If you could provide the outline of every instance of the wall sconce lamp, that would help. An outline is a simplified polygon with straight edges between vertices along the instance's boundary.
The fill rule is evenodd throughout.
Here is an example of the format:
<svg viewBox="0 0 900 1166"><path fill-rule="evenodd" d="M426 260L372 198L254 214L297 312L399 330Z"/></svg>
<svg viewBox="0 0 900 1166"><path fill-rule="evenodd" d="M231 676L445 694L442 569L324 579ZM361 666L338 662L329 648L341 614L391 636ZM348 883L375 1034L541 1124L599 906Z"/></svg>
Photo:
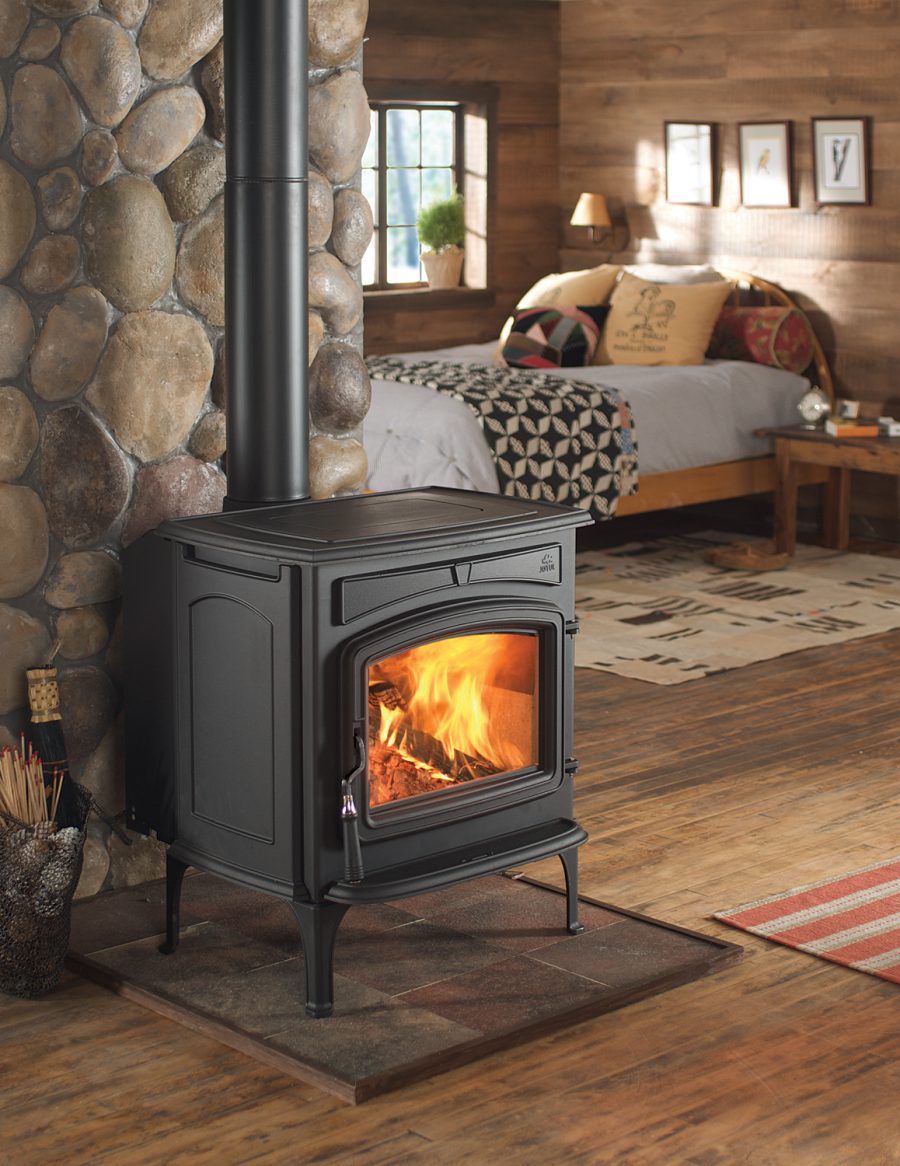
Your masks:
<svg viewBox="0 0 900 1166"><path fill-rule="evenodd" d="M629 239L627 223L624 228L624 239L619 239L622 229L613 223L605 195L597 193L582 192L570 219L570 224L574 226L587 226L591 233L591 242L595 245L605 243L612 251L624 249Z"/></svg>

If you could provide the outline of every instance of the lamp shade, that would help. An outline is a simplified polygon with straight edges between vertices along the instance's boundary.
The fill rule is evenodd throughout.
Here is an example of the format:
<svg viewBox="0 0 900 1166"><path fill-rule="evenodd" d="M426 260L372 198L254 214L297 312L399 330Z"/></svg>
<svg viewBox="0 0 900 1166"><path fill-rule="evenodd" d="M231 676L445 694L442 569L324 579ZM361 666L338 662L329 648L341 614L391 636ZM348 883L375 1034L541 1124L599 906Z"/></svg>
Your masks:
<svg viewBox="0 0 900 1166"><path fill-rule="evenodd" d="M581 194L570 220L570 225L596 227L611 227L612 225L605 196L602 194L585 192Z"/></svg>

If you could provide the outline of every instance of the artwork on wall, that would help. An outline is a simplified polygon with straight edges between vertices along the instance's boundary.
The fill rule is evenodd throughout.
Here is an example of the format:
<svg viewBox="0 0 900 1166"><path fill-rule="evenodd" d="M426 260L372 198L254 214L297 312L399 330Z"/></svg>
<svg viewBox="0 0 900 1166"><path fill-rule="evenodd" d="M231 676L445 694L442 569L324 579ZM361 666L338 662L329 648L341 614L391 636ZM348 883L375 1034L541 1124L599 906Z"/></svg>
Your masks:
<svg viewBox="0 0 900 1166"><path fill-rule="evenodd" d="M738 128L739 134L740 182L741 203L746 207L786 208L792 206L792 172L791 127L790 122L768 122L764 123L741 123Z"/></svg>
<svg viewBox="0 0 900 1166"><path fill-rule="evenodd" d="M664 127L666 170L666 200L671 203L712 206L714 201L713 125L708 123L674 122L666 121Z"/></svg>
<svg viewBox="0 0 900 1166"><path fill-rule="evenodd" d="M815 191L817 201L821 204L866 204L870 203L868 145L869 119L864 117L853 118L812 120Z"/></svg>

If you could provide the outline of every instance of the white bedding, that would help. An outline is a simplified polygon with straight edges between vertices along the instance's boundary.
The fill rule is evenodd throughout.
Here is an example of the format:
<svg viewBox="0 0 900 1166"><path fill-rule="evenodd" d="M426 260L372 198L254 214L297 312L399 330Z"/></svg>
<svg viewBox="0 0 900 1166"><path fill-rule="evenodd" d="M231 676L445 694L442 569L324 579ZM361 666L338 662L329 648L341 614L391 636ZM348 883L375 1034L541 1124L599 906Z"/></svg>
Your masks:
<svg viewBox="0 0 900 1166"><path fill-rule="evenodd" d="M674 367L597 366L557 370L560 376L605 385L618 390L631 406L638 446L639 475L647 475L763 455L770 451L770 442L752 436L755 428L796 423L798 402L810 385L804 377L750 362L708 361L702 366ZM497 475L482 431L472 411L464 403L423 387L376 380L372 384L372 405L365 422L364 442L369 461L368 488L379 490L436 485L498 492ZM431 359L490 365L496 342L400 355L403 360Z"/></svg>

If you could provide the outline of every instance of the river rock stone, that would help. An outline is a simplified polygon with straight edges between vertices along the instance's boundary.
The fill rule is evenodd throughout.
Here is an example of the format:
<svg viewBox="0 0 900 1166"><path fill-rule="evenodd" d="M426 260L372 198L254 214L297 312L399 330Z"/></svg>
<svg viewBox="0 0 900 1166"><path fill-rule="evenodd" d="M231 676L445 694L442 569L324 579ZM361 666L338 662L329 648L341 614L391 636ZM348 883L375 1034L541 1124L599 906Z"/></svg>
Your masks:
<svg viewBox="0 0 900 1166"><path fill-rule="evenodd" d="M56 636L60 644L59 652L62 657L69 660L82 660L98 654L106 647L109 637L109 631L105 621L95 608L87 606L61 612L56 622Z"/></svg>
<svg viewBox="0 0 900 1166"><path fill-rule="evenodd" d="M225 477L211 466L187 455L179 455L159 464L147 466L140 470L136 477L133 503L127 518L122 541L126 546L167 519L221 511L225 490Z"/></svg>
<svg viewBox="0 0 900 1166"><path fill-rule="evenodd" d="M49 656L50 636L46 626L16 607L0 603L0 716L25 706L27 702L25 670L37 666Z"/></svg>
<svg viewBox="0 0 900 1166"><path fill-rule="evenodd" d="M185 229L179 249L176 264L176 285L184 303L198 312L213 326L222 327L225 323L224 282L224 196L220 196L212 204L207 212Z"/></svg>
<svg viewBox="0 0 900 1166"><path fill-rule="evenodd" d="M347 493L358 489L364 482L368 468L366 454L361 444L353 438L340 439L324 435L316 435L311 439L309 453L310 490L312 499L325 499L340 493Z"/></svg>
<svg viewBox="0 0 900 1166"><path fill-rule="evenodd" d="M10 56L16 48L29 23L30 12L28 0L5 0L0 6L0 59Z"/></svg>
<svg viewBox="0 0 900 1166"><path fill-rule="evenodd" d="M49 534L46 512L39 496L28 487L0 483L0 528L3 551L0 557L0 598L12 598L24 595L40 580L46 566L49 548Z"/></svg>
<svg viewBox="0 0 900 1166"><path fill-rule="evenodd" d="M316 358L324 336L324 323L321 316L316 312L309 311L308 316L308 362L310 366Z"/></svg>
<svg viewBox="0 0 900 1166"><path fill-rule="evenodd" d="M141 21L147 12L148 0L102 0L102 6L113 15L126 28L133 28Z"/></svg>
<svg viewBox="0 0 900 1166"><path fill-rule="evenodd" d="M26 302L11 287L0 285L0 379L14 379L22 369L34 342L34 323Z"/></svg>
<svg viewBox="0 0 900 1166"><path fill-rule="evenodd" d="M56 23L49 20L39 20L33 24L19 46L19 56L24 60L33 62L43 60L55 50L59 43L61 34L59 27Z"/></svg>
<svg viewBox="0 0 900 1166"><path fill-rule="evenodd" d="M2 77L0 77L0 136L5 130L8 106L5 86Z"/></svg>
<svg viewBox="0 0 900 1166"><path fill-rule="evenodd" d="M31 0L34 7L47 15L62 18L83 14L96 6L97 0Z"/></svg>
<svg viewBox="0 0 900 1166"><path fill-rule="evenodd" d="M309 302L311 307L318 309L331 333L338 336L349 334L363 317L363 295L361 287L356 283L342 263L332 253L321 251L312 254L309 259Z"/></svg>
<svg viewBox="0 0 900 1166"><path fill-rule="evenodd" d="M359 74L354 71L332 74L321 83L310 88L309 97L309 146L310 154L319 170L335 185L346 183L355 177L368 140L370 129L370 111L367 97Z"/></svg>
<svg viewBox="0 0 900 1166"><path fill-rule="evenodd" d="M131 312L148 307L169 290L174 274L176 250L174 229L161 194L153 182L130 175L123 175L91 191L86 198L83 222L83 238L86 271L106 297L124 312Z"/></svg>
<svg viewBox="0 0 900 1166"><path fill-rule="evenodd" d="M365 417L371 401L371 385L364 361L357 351L346 344L329 344L321 348L311 368L310 381L310 417L317 429L332 434L340 434L355 429Z"/></svg>
<svg viewBox="0 0 900 1166"><path fill-rule="evenodd" d="M62 714L69 762L77 762L89 756L99 745L107 731L117 711L118 699L114 684L105 672L93 665L60 670L59 678L60 710Z"/></svg>
<svg viewBox="0 0 900 1166"><path fill-rule="evenodd" d="M61 63L81 97L93 121L101 126L110 127L118 125L133 106L140 90L142 75L140 57L132 39L118 23L103 16L85 16L71 25L63 40L60 56Z"/></svg>
<svg viewBox="0 0 900 1166"><path fill-rule="evenodd" d="M111 888L125 888L165 877L166 861L166 846L154 838L130 832L132 846L126 846L114 833L110 837L109 843L110 855L110 872L108 877Z"/></svg>
<svg viewBox="0 0 900 1166"><path fill-rule="evenodd" d="M40 171L71 154L80 142L82 134L82 119L75 99L62 77L53 69L41 64L27 64L18 70L14 78L10 95L11 149L20 160L33 169Z"/></svg>
<svg viewBox="0 0 900 1166"><path fill-rule="evenodd" d="M158 0L151 9L142 27L138 43L145 72L156 80L172 80L179 77L210 52L222 38L223 28L222 0Z"/></svg>
<svg viewBox="0 0 900 1166"><path fill-rule="evenodd" d="M62 301L50 310L31 357L31 377L33 390L44 400L53 401L66 400L76 395L88 381L95 370L107 338L107 303L99 291L87 286L80 286L66 293Z"/></svg>
<svg viewBox="0 0 900 1166"><path fill-rule="evenodd" d="M209 131L219 142L224 142L226 134L224 84L224 56L223 45L220 41L203 63L200 76L200 86L209 106Z"/></svg>
<svg viewBox="0 0 900 1166"><path fill-rule="evenodd" d="M118 148L115 138L108 130L94 129L87 133L82 141L81 171L86 183L92 186L99 186L106 182L112 173L118 160Z"/></svg>
<svg viewBox="0 0 900 1166"><path fill-rule="evenodd" d="M120 611L113 629L105 659L107 668L115 680L122 684L124 683L124 642L123 619Z"/></svg>
<svg viewBox="0 0 900 1166"><path fill-rule="evenodd" d="M362 193L353 189L346 188L338 192L334 201L334 222L332 232L332 244L335 252L342 262L349 267L355 267L360 263L371 241L374 227L373 214L368 201Z"/></svg>
<svg viewBox="0 0 900 1166"><path fill-rule="evenodd" d="M176 86L155 91L137 106L122 123L115 135L122 163L134 173L151 176L166 168L184 151L202 127L205 119L205 109L202 99L192 87Z"/></svg>
<svg viewBox="0 0 900 1166"><path fill-rule="evenodd" d="M43 218L48 228L53 231L61 231L67 229L78 215L81 205L81 186L77 175L71 167L62 167L52 171L38 179L37 184Z"/></svg>
<svg viewBox="0 0 900 1166"><path fill-rule="evenodd" d="M14 481L24 473L37 446L39 434L39 426L35 412L26 395L13 386L0 386L0 482Z"/></svg>
<svg viewBox="0 0 900 1166"><path fill-rule="evenodd" d="M5 279L14 269L26 251L35 229L36 215L34 199L28 182L22 174L7 162L0 160L0 205L3 209L0 215L0 279Z"/></svg>
<svg viewBox="0 0 900 1166"><path fill-rule="evenodd" d="M221 193L225 180L225 151L207 143L188 150L168 168L162 177L162 187L170 214L175 222L185 222L193 219L204 212L214 197Z"/></svg>
<svg viewBox="0 0 900 1166"><path fill-rule="evenodd" d="M48 235L38 241L22 270L20 278L24 289L36 295L45 295L60 291L69 286L79 272L81 254L78 240L69 235Z"/></svg>
<svg viewBox="0 0 900 1166"><path fill-rule="evenodd" d="M310 62L314 65L324 67L335 67L349 60L361 47L368 17L369 0L340 0L339 4L331 0L309 0L309 48Z"/></svg>
<svg viewBox="0 0 900 1166"><path fill-rule="evenodd" d="M122 717L120 715L109 728L97 748L87 760L80 776L80 782L92 792L104 810L114 815L121 813L125 808L124 759L124 737Z"/></svg>
<svg viewBox="0 0 900 1166"><path fill-rule="evenodd" d="M52 531L68 548L81 548L102 541L124 509L129 495L129 476L126 464L119 450L87 413L75 404L51 412L44 421L40 444L42 489Z"/></svg>
<svg viewBox="0 0 900 1166"><path fill-rule="evenodd" d="M190 316L157 311L146 311L124 316L108 344L94 379L86 394L88 401L110 427L123 448L143 461L155 461L167 455L183 442L193 425L203 403L213 369L213 352L202 326Z"/></svg>
<svg viewBox="0 0 900 1166"><path fill-rule="evenodd" d="M325 177L316 170L310 170L308 178L308 244L310 248L324 247L331 235L334 213L334 198L331 185Z"/></svg>
<svg viewBox="0 0 900 1166"><path fill-rule="evenodd" d="M189 447L191 454L195 457L206 462L213 462L221 458L226 448L226 425L224 412L216 410L206 414L200 421L192 434Z"/></svg>
<svg viewBox="0 0 900 1166"><path fill-rule="evenodd" d="M77 901L91 897L100 891L108 875L110 859L105 841L92 833L90 826L83 845L81 874L72 898Z"/></svg>
<svg viewBox="0 0 900 1166"><path fill-rule="evenodd" d="M44 597L48 605L63 610L94 604L105 603L120 597L122 593L122 570L120 562L110 553L100 550L66 553L59 558L47 581Z"/></svg>

